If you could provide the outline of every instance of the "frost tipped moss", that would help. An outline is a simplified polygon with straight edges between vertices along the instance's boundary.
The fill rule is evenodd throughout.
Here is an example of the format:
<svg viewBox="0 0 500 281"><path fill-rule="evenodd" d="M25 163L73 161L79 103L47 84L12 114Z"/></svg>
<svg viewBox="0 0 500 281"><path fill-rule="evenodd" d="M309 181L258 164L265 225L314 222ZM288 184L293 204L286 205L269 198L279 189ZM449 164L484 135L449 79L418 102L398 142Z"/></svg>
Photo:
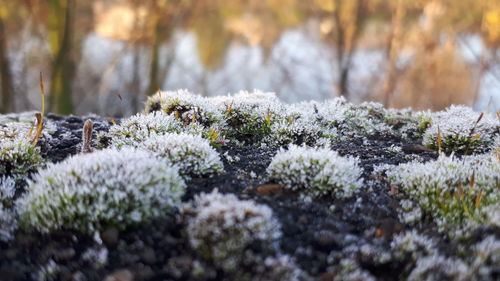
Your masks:
<svg viewBox="0 0 500 281"><path fill-rule="evenodd" d="M138 147L147 150L160 157L165 158L171 163L177 166L181 175L190 177L197 176L204 176L216 174L223 170L223 164L217 151L211 147L209 142L201 137L196 135L182 134L175 134L171 133L166 135L153 137L148 139Z"/></svg>
<svg viewBox="0 0 500 281"><path fill-rule="evenodd" d="M425 163L414 162L402 164L386 171L387 178L390 183L402 187L403 191L419 204L414 208L420 208L437 223L441 231L450 230L458 230L469 225L475 225L479 223L494 224L494 221L490 221L492 208L498 209L500 202L500 159L493 155L467 156L460 159L453 156L449 157L441 155L437 160Z"/></svg>
<svg viewBox="0 0 500 281"><path fill-rule="evenodd" d="M303 103L293 104L288 106L284 117L273 122L270 129L271 133L265 141L269 144L281 146L281 145L296 144L317 145L337 138L337 133L336 129L331 130L327 130L320 125L321 117L315 111L318 103L314 102L301 102Z"/></svg>
<svg viewBox="0 0 500 281"><path fill-rule="evenodd" d="M150 153L128 149L117 150L109 149L93 153L74 156L59 163L50 165L39 173L27 188L28 193L20 199L19 206L20 219L23 227L44 232L60 229L71 229L89 233L100 230L108 226L113 226L121 229L159 215L163 212L178 205L185 189L185 185L176 168L154 157Z"/></svg>
<svg viewBox="0 0 500 281"><path fill-rule="evenodd" d="M243 91L231 96L211 98L213 102L222 106L228 128L226 132L229 137L235 138L241 141L250 142L260 141L262 137L271 134L271 125L282 117L281 114L285 111L285 107L277 98L274 93L265 93L258 91L250 92Z"/></svg>
<svg viewBox="0 0 500 281"><path fill-rule="evenodd" d="M338 135L338 139L345 140L354 137L368 137L376 135L389 135L402 136L406 137L413 134L412 131L416 131L418 122L416 116L412 115L410 111L404 110L385 109L382 104L371 102L367 102L357 105L347 102L342 96L319 104L317 106L317 114L319 117L318 121L327 133L333 132L333 136Z"/></svg>
<svg viewBox="0 0 500 281"><path fill-rule="evenodd" d="M438 149L440 145L442 151L446 153L456 152L468 154L484 152L490 149L494 143L494 139L500 134L500 120L496 120L496 118L487 113L483 114L473 111L470 107L453 105L444 111L432 114L428 129L424 132L423 141L424 145L434 149Z"/></svg>
<svg viewBox="0 0 500 281"><path fill-rule="evenodd" d="M359 167L359 162L357 158L349 157L341 157L338 153L327 148L313 148L291 145L288 150L281 149L273 158L267 170L269 176L269 180L281 184L286 188L292 190L304 191L314 196L332 195L339 198L350 197L356 189L362 185L361 175L363 170Z"/></svg>
<svg viewBox="0 0 500 281"><path fill-rule="evenodd" d="M148 113L158 111L162 111L169 115L174 117L185 125L196 123L208 128L213 126L219 128L224 127L224 118L222 113L218 106L207 98L202 96L193 94L185 90L180 90L174 91L159 92L148 99L146 103L146 112Z"/></svg>
<svg viewBox="0 0 500 281"><path fill-rule="evenodd" d="M272 211L269 207L257 204L252 201L240 200L234 195L231 194L223 195L216 190L209 194L202 194L195 197L194 201L184 207L184 212L187 216L187 232L191 247L197 251L201 257L208 261L212 262L226 271L230 272L236 270L240 264L243 251L254 242L264 242L271 245L281 235L279 223L273 217Z"/></svg>
<svg viewBox="0 0 500 281"><path fill-rule="evenodd" d="M5 175L19 176L36 170L43 163L39 148L32 144L28 134L29 128L29 124L13 122L4 126L0 124L0 175L4 174Z"/></svg>
<svg viewBox="0 0 500 281"><path fill-rule="evenodd" d="M123 120L120 125L115 125L110 128L108 132L99 136L100 143L105 146L110 145L114 147L131 146L137 146L149 138L160 135L164 135L168 133L179 133L183 132L196 134L200 134L203 132L203 128L195 124L184 125L174 117L160 111L144 115L138 114Z"/></svg>

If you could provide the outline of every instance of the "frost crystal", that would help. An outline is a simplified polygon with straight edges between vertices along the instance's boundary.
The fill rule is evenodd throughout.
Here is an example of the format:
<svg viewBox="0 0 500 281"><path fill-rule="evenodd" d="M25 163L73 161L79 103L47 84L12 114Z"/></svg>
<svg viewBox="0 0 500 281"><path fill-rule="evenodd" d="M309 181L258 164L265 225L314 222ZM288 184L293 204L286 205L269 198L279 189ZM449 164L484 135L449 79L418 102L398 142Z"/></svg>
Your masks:
<svg viewBox="0 0 500 281"><path fill-rule="evenodd" d="M431 118L430 126L425 132L423 139L423 144L433 148L438 148L438 135L441 134L441 148L445 153L453 152L468 153L483 152L492 147L494 138L500 134L500 123L491 114L485 113L479 121L481 113L475 112L469 107L457 105L453 105L444 111L434 113Z"/></svg>
<svg viewBox="0 0 500 281"><path fill-rule="evenodd" d="M0 241L8 241L14 238L13 234L14 232L17 228L17 222L14 214L11 210L4 208L1 203L0 205Z"/></svg>
<svg viewBox="0 0 500 281"><path fill-rule="evenodd" d="M391 246L393 254L398 260L402 260L408 257L415 261L424 256L430 255L436 253L435 242L429 238L423 235L419 234L414 230L402 234L396 235L391 243Z"/></svg>
<svg viewBox="0 0 500 281"><path fill-rule="evenodd" d="M170 133L165 135L150 138L138 147L151 152L157 156L167 159L171 163L179 167L179 172L184 176L203 176L218 173L223 170L223 164L217 152L210 145L208 141L197 135L179 134Z"/></svg>
<svg viewBox="0 0 500 281"><path fill-rule="evenodd" d="M489 208L495 208L500 202L500 159L492 155L467 156L460 159L453 156L449 157L442 155L436 160L425 163L412 162L399 165L385 172L390 183L401 186L408 195L417 201L424 211L433 217L442 230L457 228L479 222L487 223L494 223L485 212Z"/></svg>
<svg viewBox="0 0 500 281"><path fill-rule="evenodd" d="M482 241L474 246L475 252L475 258L472 263L471 267L474 274L475 279L480 280L495 280L493 276L498 273L498 267L500 264L500 240L493 236L488 236Z"/></svg>
<svg viewBox="0 0 500 281"><path fill-rule="evenodd" d="M123 229L132 224L160 215L163 211L168 210L178 205L185 189L185 185L176 168L146 152L129 149L116 150L110 149L88 154L73 156L57 164L51 164L37 175L27 188L28 194L19 200L19 210L21 222L24 227L31 228L44 232L60 229L74 229L86 233L92 233L110 225Z"/></svg>
<svg viewBox="0 0 500 281"><path fill-rule="evenodd" d="M336 197L351 197L355 189L361 186L363 182L360 178L362 171L358 164L359 159L351 157L341 157L338 153L327 148L312 148L301 146L291 145L288 150L280 149L273 158L267 170L270 180L278 183L291 190L303 190L314 196L321 196L330 194Z"/></svg>
<svg viewBox="0 0 500 281"><path fill-rule="evenodd" d="M467 274L469 270L468 266L460 260L450 259L437 255L430 255L432 256L425 257L418 260L416 266L413 270L408 277L408 281L422 281L445 280L449 280L458 281L467 280Z"/></svg>
<svg viewBox="0 0 500 281"><path fill-rule="evenodd" d="M242 254L246 247L255 242L260 241L267 243L274 243L281 235L280 226L277 220L273 218L272 210L266 206L257 204L252 201L240 200L233 194L221 194L216 190L209 194L202 193L201 195L197 195L192 203L188 204L184 207L184 212L187 216L187 229L190 245L205 259L214 263L227 271L233 271L238 268Z"/></svg>
<svg viewBox="0 0 500 281"><path fill-rule="evenodd" d="M10 205L15 194L15 187L16 183L14 179L7 177L0 177L0 206L5 205Z"/></svg>
<svg viewBox="0 0 500 281"><path fill-rule="evenodd" d="M252 281L276 281L281 280L294 281L305 280L304 272L295 264L290 256L286 255L280 255L277 257L267 257L264 261L261 269L258 275L253 277Z"/></svg>

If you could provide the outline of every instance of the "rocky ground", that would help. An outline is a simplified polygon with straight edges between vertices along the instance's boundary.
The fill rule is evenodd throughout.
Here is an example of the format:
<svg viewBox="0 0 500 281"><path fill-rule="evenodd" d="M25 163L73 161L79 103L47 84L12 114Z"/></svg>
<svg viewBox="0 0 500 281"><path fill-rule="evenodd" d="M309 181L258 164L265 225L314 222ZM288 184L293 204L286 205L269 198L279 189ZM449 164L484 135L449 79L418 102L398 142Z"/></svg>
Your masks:
<svg viewBox="0 0 500 281"><path fill-rule="evenodd" d="M225 173L209 178L195 178L188 182L188 190L182 201L189 201L196 194L217 188L223 193L233 193L243 199L251 199L271 207L282 226L281 248L284 253L293 256L298 266L314 279L323 280L333 280L334 276L329 269L335 262L334 255L343 253L347 248L365 245L388 252L393 235L410 229L398 220L399 201L392 195L398 192L372 173L374 165L403 163L418 157L428 160L437 158L437 153L423 149L419 146L420 140L416 139L409 143L396 138L373 137L367 140L353 139L348 142L334 143L332 147L343 155L352 155L360 158L364 171L365 186L354 198L343 200L321 199L309 200L296 193L286 192L278 186L266 181L265 171L277 149L272 147L237 146L229 144L219 149L220 155L227 154L231 157L223 157ZM75 232L63 231L48 235L18 232L14 240L7 243L0 242L0 280L193 280L225 280L224 274L207 264L203 276L194 276L192 273L199 259L189 246L180 215L176 213L171 213L124 232L111 228L93 236L85 236ZM86 117L48 115L47 119L55 123L57 129L48 143L42 143L44 156L55 163L78 151L81 140L82 127ZM369 255L359 255L355 257L361 268L380 280L398 280L407 265L395 262L378 262ZM432 224L422 222L416 229L438 240L438 248L451 255L459 249L440 237ZM95 131L107 130L111 124L109 120L91 115ZM470 238L477 241L488 235L487 231L479 231Z"/></svg>

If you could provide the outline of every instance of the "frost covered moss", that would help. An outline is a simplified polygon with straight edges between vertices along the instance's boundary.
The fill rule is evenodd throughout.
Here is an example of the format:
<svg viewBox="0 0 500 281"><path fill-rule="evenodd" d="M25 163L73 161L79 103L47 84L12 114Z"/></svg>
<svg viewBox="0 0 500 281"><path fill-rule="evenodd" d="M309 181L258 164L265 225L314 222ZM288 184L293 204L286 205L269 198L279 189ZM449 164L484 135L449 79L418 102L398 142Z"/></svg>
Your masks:
<svg viewBox="0 0 500 281"><path fill-rule="evenodd" d="M130 117L122 121L121 124L112 126L107 133L101 134L99 138L100 143L105 146L119 147L126 146L137 146L149 138L170 133L179 133L183 132L195 134L200 134L203 132L203 128L197 124L184 125L174 117L160 111L144 115L142 114L138 114Z"/></svg>
<svg viewBox="0 0 500 281"><path fill-rule="evenodd" d="M150 153L128 149L117 150L109 149L88 154L73 156L57 164L51 164L37 175L27 188L27 194L19 200L19 206L20 220L23 227L44 232L60 229L72 229L87 233L91 233L111 225L121 229L159 215L166 210L173 208L178 205L185 189L185 185L176 168L154 157Z"/></svg>
<svg viewBox="0 0 500 281"><path fill-rule="evenodd" d="M271 133L265 140L266 143L280 146L290 144L304 144L313 146L316 145L326 143L337 138L337 133L336 129L332 130L327 130L320 125L321 117L316 113L317 102L301 102L303 103L293 104L288 106L284 117L273 122L270 129Z"/></svg>
<svg viewBox="0 0 500 281"><path fill-rule="evenodd" d="M277 220L273 216L272 211L269 207L257 204L252 201L240 200L233 194L223 195L216 190L209 194L203 193L195 197L194 201L184 207L184 212L187 217L187 232L191 247L197 251L204 259L213 263L224 270L230 272L237 270L241 263L244 250L254 242L264 242L268 244L275 242L281 235L280 226Z"/></svg>
<svg viewBox="0 0 500 281"><path fill-rule="evenodd" d="M179 168L180 174L187 177L212 175L223 171L223 164L217 151L211 147L209 142L201 137L196 135L168 133L168 134L149 138L138 147L151 152L155 155L166 159L171 163Z"/></svg>
<svg viewBox="0 0 500 281"><path fill-rule="evenodd" d="M210 99L223 108L223 113L225 117L228 127L226 134L230 137L236 138L240 141L251 142L261 141L263 136L271 134L271 125L282 117L281 115L285 110L284 106L273 93L265 93L258 91L250 92L242 91L231 96L223 96Z"/></svg>
<svg viewBox="0 0 500 281"><path fill-rule="evenodd" d="M281 184L287 189L304 191L311 195L316 196L332 195L340 198L352 196L356 188L362 186L362 181L360 178L362 171L358 164L359 162L357 158L349 157L341 157L338 153L327 148L313 148L291 145L288 150L280 149L273 158L267 170L269 176L269 180Z"/></svg>
<svg viewBox="0 0 500 281"><path fill-rule="evenodd" d="M441 150L446 153L456 152L468 154L484 152L492 148L494 143L494 139L500 135L500 121L493 116L487 113L483 114L473 111L470 107L454 105L444 111L435 113L431 115L431 120L429 124L429 128L425 131L423 138L423 144L431 148L438 149L441 145ZM439 137L441 140L440 146L438 142Z"/></svg>
<svg viewBox="0 0 500 281"><path fill-rule="evenodd" d="M347 102L342 96L316 105L316 109L318 117L318 121L324 129L326 134L336 137L335 139L345 140L354 137L368 137L376 135L385 135L405 137L413 136L417 130L418 123L418 119L417 115L408 110L385 109L382 104L373 102L367 102L357 105Z"/></svg>
<svg viewBox="0 0 500 281"><path fill-rule="evenodd" d="M498 216L500 200L500 159L493 155L466 156L460 159L453 156L449 157L442 155L436 160L425 163L414 162L401 164L386 171L387 178L390 183L402 187L403 191L419 204L415 208L420 208L437 223L441 231L450 230L459 230L468 226L480 224L496 224L490 219Z"/></svg>
<svg viewBox="0 0 500 281"><path fill-rule="evenodd" d="M169 115L174 117L185 125L196 123L208 128L211 127L223 128L225 126L224 117L218 106L207 98L202 96L193 94L185 90L180 90L174 91L159 92L146 100L146 112L148 113L158 111L162 111Z"/></svg>
<svg viewBox="0 0 500 281"><path fill-rule="evenodd" d="M39 148L32 144L28 134L29 128L29 124L13 122L6 125L0 125L0 175L5 175L20 176L26 174L26 173L35 171L43 162Z"/></svg>

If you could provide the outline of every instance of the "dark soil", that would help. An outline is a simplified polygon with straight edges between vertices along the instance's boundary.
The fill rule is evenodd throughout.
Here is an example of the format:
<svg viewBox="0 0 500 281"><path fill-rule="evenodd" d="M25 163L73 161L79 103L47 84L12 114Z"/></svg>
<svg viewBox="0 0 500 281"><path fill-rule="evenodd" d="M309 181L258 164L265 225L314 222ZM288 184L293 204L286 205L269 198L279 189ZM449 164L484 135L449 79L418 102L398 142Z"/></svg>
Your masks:
<svg viewBox="0 0 500 281"><path fill-rule="evenodd" d="M363 176L367 185L354 198L347 200L328 198L305 201L297 194L275 190L267 193L261 186L268 184L265 179L265 171L277 148L260 148L252 146L238 147L230 144L220 149L221 155L226 152L241 159L230 164L224 157L225 173L211 178L197 178L188 182L188 190L183 199L187 202L200 192L209 192L215 188L224 193L233 193L244 199L251 199L271 207L282 225L281 249L285 253L293 256L299 266L315 279L331 280L332 275L327 273L330 266L328 256L349 246L368 244L388 250L390 241L394 233L404 231L407 227L399 222L397 215L398 201L392 196L390 187L381 180L370 175L375 164L396 164L409 161L409 155L417 155L425 160L433 159L438 155L433 152L420 152L411 146L420 144L418 139L407 144L396 138L373 137L366 143L359 139L332 145L341 154L359 156L365 172ZM175 212L120 233L112 228L92 237L69 231L64 231L47 235L17 232L15 239L8 243L0 242L0 280L35 280L44 274L55 280L102 280L111 273L117 281L132 276L137 280L228 280L221 272L207 264L204 276L195 278L190 273L198 257L189 247L183 228L181 216ZM60 161L79 150L82 127L86 117L48 115L48 119L57 124L57 130L50 141L42 142L44 156L54 162ZM359 262L362 267L380 280L398 280L404 265L395 263L383 264L360 258ZM98 131L107 130L111 124L108 120L95 116L89 116L94 122L94 129ZM90 254L107 251L107 264L96 266L97 257ZM423 223L417 228L430 235L434 233L432 224ZM389 152L387 148L393 145L404 146L406 152ZM446 241L440 241L440 247L453 251L453 247L449 248Z"/></svg>

